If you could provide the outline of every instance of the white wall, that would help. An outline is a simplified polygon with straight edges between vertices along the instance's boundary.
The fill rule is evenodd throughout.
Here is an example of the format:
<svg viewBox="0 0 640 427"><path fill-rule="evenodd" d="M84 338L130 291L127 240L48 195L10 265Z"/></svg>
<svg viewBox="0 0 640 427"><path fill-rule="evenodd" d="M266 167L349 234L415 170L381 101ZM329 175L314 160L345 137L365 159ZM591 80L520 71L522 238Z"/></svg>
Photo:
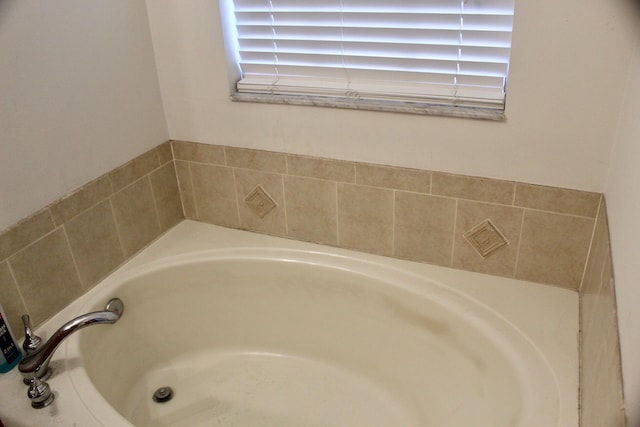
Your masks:
<svg viewBox="0 0 640 427"><path fill-rule="evenodd" d="M144 0L59 0L55 1L19 0L0 1L0 230L14 223L81 185L167 139L168 135L161 102Z"/></svg>
<svg viewBox="0 0 640 427"><path fill-rule="evenodd" d="M506 123L303 107L234 103L230 102L218 3L210 0L148 0L150 20L169 132L172 138L196 141L429 169L596 191L603 191L611 143L614 135L632 43L627 0L525 0L517 2Z"/></svg>
<svg viewBox="0 0 640 427"><path fill-rule="evenodd" d="M629 427L640 427L640 232L640 123L638 119L640 115L640 26L638 26L638 39L634 50L635 56L630 68L623 111L612 159L610 175L605 193L609 217L619 322L625 397Z"/></svg>

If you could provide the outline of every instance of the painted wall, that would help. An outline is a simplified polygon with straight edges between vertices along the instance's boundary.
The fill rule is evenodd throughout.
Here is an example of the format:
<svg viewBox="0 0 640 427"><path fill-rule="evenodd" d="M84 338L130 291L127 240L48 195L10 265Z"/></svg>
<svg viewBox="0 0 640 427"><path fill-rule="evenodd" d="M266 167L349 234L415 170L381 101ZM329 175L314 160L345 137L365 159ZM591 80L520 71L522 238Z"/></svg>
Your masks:
<svg viewBox="0 0 640 427"><path fill-rule="evenodd" d="M81 185L168 139L168 135L159 90L144 0L61 0L53 2L32 0L0 0L0 113L0 230L14 223Z"/></svg>
<svg viewBox="0 0 640 427"><path fill-rule="evenodd" d="M633 38L630 34L629 0L545 0L517 2L506 122L494 123L483 121L316 108L235 103L228 100L229 90L218 4L209 0L148 0L148 7L164 105L171 138L263 149L491 177L594 191L603 191L611 143L615 130Z"/></svg>
<svg viewBox="0 0 640 427"><path fill-rule="evenodd" d="M608 208L618 311L620 337L625 397L629 427L640 427L640 312L637 308L640 304L640 169L638 165L640 158L640 89L640 24L639 26L633 61L629 69L629 76L618 135L612 156L611 169L605 193Z"/></svg>

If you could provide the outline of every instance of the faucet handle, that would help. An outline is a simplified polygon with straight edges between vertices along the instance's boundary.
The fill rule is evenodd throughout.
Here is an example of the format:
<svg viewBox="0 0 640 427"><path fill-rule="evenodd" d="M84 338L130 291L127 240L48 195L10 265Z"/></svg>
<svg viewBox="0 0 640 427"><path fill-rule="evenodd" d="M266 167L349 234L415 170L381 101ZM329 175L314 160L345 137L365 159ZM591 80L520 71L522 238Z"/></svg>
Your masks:
<svg viewBox="0 0 640 427"><path fill-rule="evenodd" d="M42 343L42 339L38 336L33 333L31 327L30 320L30 316L27 314L22 315L22 319L24 326L25 339L22 346L27 355L33 354L37 351Z"/></svg>
<svg viewBox="0 0 640 427"><path fill-rule="evenodd" d="M51 391L50 387L47 382L36 377L31 381L28 391L27 395L31 401L31 406L36 409L40 409L48 406L54 401L55 395Z"/></svg>

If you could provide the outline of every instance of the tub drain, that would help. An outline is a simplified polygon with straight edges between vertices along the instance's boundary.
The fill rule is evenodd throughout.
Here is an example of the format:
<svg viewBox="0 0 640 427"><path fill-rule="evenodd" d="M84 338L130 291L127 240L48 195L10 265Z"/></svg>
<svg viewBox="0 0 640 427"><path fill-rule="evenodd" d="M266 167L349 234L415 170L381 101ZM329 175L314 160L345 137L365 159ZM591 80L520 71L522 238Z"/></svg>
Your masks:
<svg viewBox="0 0 640 427"><path fill-rule="evenodd" d="M158 403L163 403L168 401L172 399L173 395L173 390L169 387L159 387L153 394L153 400Z"/></svg>

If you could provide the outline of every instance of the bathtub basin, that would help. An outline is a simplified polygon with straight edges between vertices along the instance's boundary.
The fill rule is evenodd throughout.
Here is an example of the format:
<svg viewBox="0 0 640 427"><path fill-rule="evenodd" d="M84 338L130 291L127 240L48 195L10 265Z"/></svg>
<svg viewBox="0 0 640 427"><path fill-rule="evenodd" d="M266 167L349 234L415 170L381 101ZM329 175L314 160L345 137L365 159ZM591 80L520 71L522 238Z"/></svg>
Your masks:
<svg viewBox="0 0 640 427"><path fill-rule="evenodd" d="M498 311L468 294L432 278L399 267L405 261L386 263L386 259L257 235L260 243L148 256L106 279L90 295L77 312L100 310L109 298L118 296L125 302L125 313L116 324L89 328L68 339L65 358L74 391L103 426L408 426L565 427L567 404L557 373L535 340ZM162 404L151 399L155 389L171 386L174 398Z"/></svg>

